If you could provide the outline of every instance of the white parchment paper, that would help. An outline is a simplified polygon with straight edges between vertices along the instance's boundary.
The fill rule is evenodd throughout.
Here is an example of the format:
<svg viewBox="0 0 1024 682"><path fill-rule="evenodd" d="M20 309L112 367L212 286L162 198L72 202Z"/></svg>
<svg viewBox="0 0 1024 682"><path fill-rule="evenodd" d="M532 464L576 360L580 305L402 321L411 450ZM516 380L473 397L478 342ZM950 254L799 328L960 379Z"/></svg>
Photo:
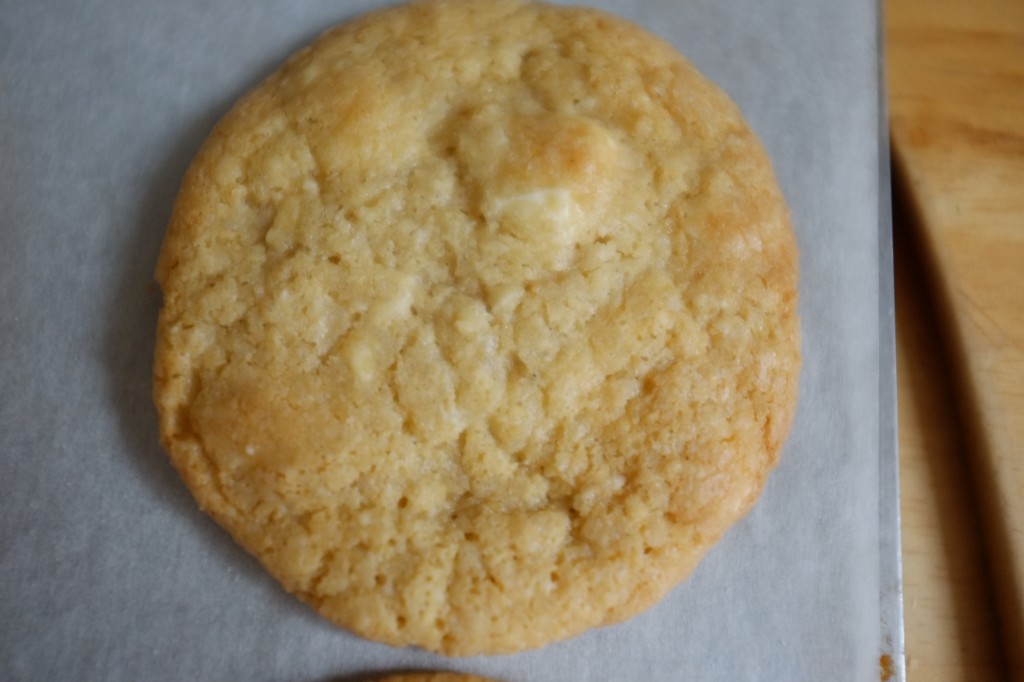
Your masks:
<svg viewBox="0 0 1024 682"><path fill-rule="evenodd" d="M880 348L879 297L879 148L877 7L867 0L708 0L596 2L666 37L737 101L770 153L789 203L800 243L804 361L800 405L790 441L760 503L668 598L643 616L541 650L512 656L451 660L367 642L334 628L286 593L197 508L160 449L150 394L151 361L159 296L151 276L179 179L206 134L234 100L320 31L378 3L317 0L227 2L144 0L0 0L0 680L364 680L377 671L419 668L477 672L511 682L570 680L877 680L879 648L879 386L894 369Z"/></svg>

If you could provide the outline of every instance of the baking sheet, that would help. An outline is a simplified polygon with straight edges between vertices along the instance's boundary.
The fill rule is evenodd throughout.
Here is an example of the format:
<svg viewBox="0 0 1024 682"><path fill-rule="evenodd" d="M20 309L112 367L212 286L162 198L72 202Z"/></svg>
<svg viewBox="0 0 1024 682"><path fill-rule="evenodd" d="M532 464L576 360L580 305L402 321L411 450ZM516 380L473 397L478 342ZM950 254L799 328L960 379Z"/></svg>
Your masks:
<svg viewBox="0 0 1024 682"><path fill-rule="evenodd" d="M867 0L825 3L809 0L596 2L663 35L736 99L767 148L791 206L800 249L804 360L800 403L791 438L759 504L707 557L693 576L651 611L630 621L526 654L453 660L369 643L332 627L283 591L197 509L159 447L149 387L158 295L151 276L179 178L211 127L237 97L318 32L378 3L311 0L231 3L149 0L0 0L0 678L61 680L210 679L285 680L365 679L373 672L417 668L471 671L511 682L562 680L864 680L878 678L880 655L891 654L902 671L895 474L891 285L888 241L878 222L887 210L880 102L878 7Z"/></svg>

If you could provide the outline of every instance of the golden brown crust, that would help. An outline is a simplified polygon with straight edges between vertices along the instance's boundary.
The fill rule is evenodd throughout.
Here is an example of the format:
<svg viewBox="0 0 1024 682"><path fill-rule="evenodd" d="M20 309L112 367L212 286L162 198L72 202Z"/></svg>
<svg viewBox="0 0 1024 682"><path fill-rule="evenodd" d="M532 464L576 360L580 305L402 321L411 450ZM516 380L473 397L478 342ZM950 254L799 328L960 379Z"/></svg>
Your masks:
<svg viewBox="0 0 1024 682"><path fill-rule="evenodd" d="M440 0L378 12L324 34L241 101L214 130L184 179L156 272L163 294L154 375L162 441L199 503L287 587L332 621L374 640L459 655L528 649L633 615L660 599L752 505L774 465L792 420L799 367L796 249L786 210L767 158L732 103L668 46L632 25L602 13L501 0L462 2Z"/></svg>

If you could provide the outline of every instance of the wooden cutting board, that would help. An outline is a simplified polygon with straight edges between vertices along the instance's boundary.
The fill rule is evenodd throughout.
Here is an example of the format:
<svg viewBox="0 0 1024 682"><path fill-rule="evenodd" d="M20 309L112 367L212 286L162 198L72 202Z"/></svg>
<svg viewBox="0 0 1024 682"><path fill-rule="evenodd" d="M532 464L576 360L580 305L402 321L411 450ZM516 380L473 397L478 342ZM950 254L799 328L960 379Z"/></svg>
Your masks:
<svg viewBox="0 0 1024 682"><path fill-rule="evenodd" d="M943 322L944 339L959 394L958 401L970 435L969 447L976 497L983 522L988 564L997 599L1001 636L1008 665L1014 679L1024 679L1024 3L1020 0L890 0L887 6L888 54L891 132L898 191L904 191L917 216L918 244L927 259L932 295Z"/></svg>

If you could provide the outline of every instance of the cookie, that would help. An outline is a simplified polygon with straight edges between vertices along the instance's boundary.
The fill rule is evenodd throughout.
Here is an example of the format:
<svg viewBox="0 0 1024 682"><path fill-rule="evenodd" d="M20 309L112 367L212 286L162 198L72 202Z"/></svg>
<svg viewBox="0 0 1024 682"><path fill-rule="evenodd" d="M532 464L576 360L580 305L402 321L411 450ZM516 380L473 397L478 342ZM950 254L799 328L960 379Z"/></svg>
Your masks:
<svg viewBox="0 0 1024 682"><path fill-rule="evenodd" d="M380 679L379 682L494 682L491 680L477 676L452 673L409 673L390 676Z"/></svg>
<svg viewBox="0 0 1024 682"><path fill-rule="evenodd" d="M162 442L197 501L287 589L335 623L373 640L453 655L508 652L536 647L633 616L661 599L753 504L778 458L794 412L799 364L796 246L785 205L766 155L733 103L667 44L631 24L602 12L504 0L439 0L382 10L328 31L256 87L213 130L183 179L156 271L164 299L158 325L154 388Z"/></svg>

